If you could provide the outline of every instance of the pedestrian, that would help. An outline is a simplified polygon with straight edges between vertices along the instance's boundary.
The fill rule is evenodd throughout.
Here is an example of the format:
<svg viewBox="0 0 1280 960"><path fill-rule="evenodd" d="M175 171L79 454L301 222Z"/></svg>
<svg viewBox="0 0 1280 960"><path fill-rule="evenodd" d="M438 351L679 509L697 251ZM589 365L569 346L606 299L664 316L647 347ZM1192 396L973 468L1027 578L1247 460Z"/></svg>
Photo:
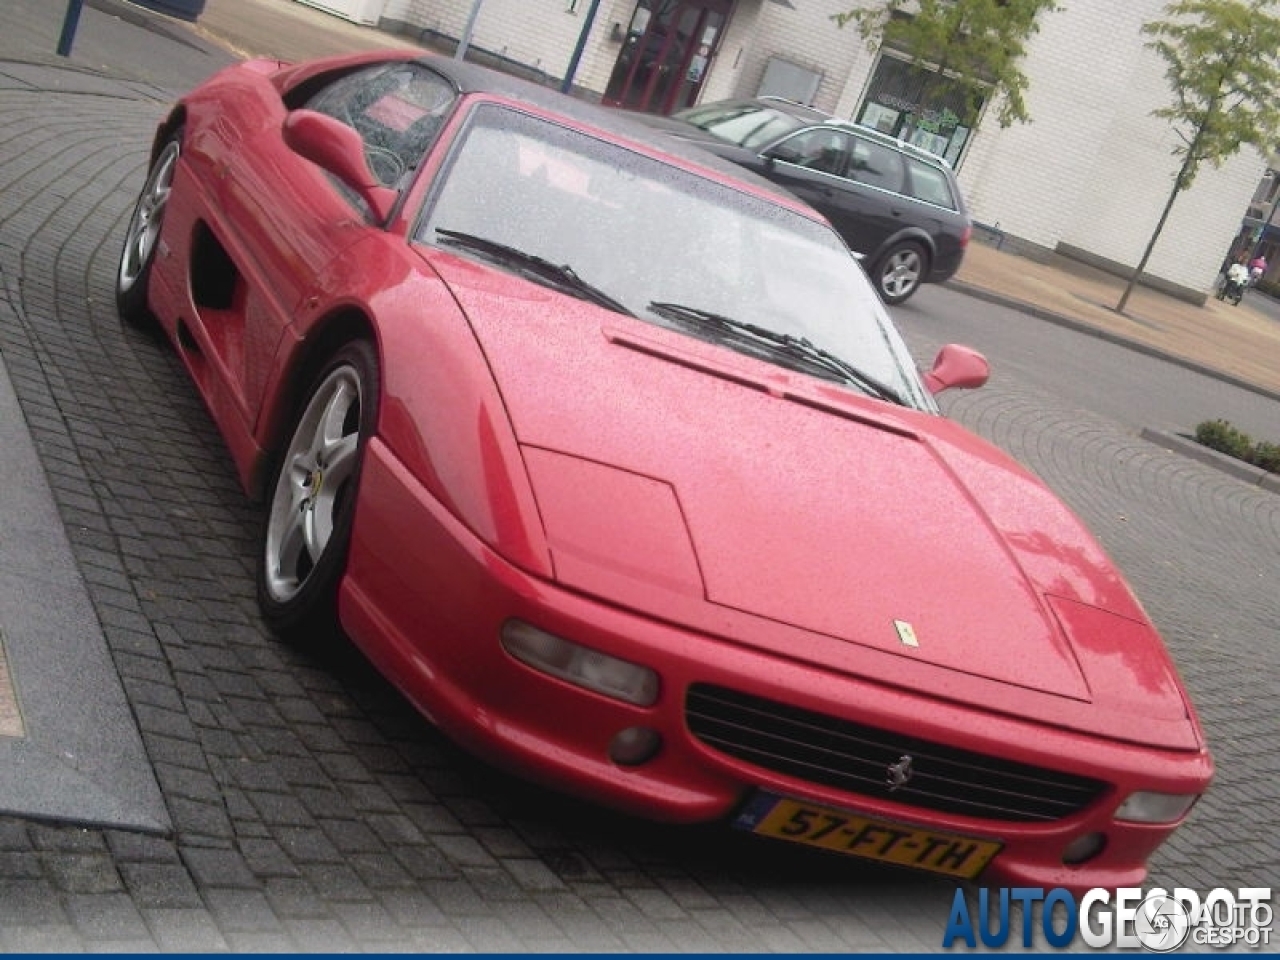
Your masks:
<svg viewBox="0 0 1280 960"><path fill-rule="evenodd" d="M1255 286L1266 272L1268 265L1267 261L1260 251L1249 263L1250 286Z"/></svg>
<svg viewBox="0 0 1280 960"><path fill-rule="evenodd" d="M1230 266L1222 283L1217 292L1217 300L1231 300L1235 305L1239 304L1250 281L1250 271L1242 254L1237 261Z"/></svg>

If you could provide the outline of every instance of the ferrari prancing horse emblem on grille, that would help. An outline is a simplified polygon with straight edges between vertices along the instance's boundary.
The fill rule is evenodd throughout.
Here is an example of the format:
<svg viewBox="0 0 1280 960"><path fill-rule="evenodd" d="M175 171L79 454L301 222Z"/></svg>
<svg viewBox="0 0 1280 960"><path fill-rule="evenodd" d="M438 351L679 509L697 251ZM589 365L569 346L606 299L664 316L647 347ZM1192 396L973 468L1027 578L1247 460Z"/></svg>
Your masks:
<svg viewBox="0 0 1280 960"><path fill-rule="evenodd" d="M912 757L904 754L897 762L890 765L887 769L887 783L889 792L893 792L903 786L912 778L914 774Z"/></svg>

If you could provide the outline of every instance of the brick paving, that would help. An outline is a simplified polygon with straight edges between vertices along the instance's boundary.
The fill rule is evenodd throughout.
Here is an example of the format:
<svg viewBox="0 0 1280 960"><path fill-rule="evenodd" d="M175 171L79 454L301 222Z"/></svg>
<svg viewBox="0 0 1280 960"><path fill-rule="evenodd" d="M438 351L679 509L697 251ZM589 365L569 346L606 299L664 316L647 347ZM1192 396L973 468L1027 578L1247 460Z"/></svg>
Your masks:
<svg viewBox="0 0 1280 960"><path fill-rule="evenodd" d="M815 857L711 830L655 827L555 796L484 767L446 743L372 670L348 651L302 652L278 643L258 620L251 577L260 510L244 501L225 450L174 355L161 343L119 324L112 301L112 276L127 214L144 175L146 145L163 99L154 79L103 77L76 64L29 57L39 69L0 68L0 349L174 826L169 836L0 817L0 950L784 951L935 950L953 896L950 884ZM1216 787L1153 864L1153 883L1212 888L1267 883L1280 876L1276 776L1280 766L1273 710L1280 615L1280 497L1153 446L1107 419L1060 403L1027 381L1006 380L948 400L949 412L1033 467L1073 505L1111 550L1165 634L1202 714L1220 766ZM183 69L205 70L192 54Z"/></svg>

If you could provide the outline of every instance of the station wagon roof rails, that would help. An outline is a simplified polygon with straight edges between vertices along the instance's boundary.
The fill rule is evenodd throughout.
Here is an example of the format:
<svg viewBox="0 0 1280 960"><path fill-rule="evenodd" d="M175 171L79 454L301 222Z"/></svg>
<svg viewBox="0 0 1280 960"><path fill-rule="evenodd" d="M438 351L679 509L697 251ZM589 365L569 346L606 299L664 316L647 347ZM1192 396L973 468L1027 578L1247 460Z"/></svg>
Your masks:
<svg viewBox="0 0 1280 960"><path fill-rule="evenodd" d="M879 142L899 148L904 152L925 160L936 162L950 167L950 163L942 156L903 139L885 133L873 127L847 120L834 120L833 124L845 128L850 129Z"/></svg>
<svg viewBox="0 0 1280 960"><path fill-rule="evenodd" d="M767 101L779 102L802 107L818 112L822 112L808 104L803 103L792 99L770 94L759 96L757 99Z"/></svg>

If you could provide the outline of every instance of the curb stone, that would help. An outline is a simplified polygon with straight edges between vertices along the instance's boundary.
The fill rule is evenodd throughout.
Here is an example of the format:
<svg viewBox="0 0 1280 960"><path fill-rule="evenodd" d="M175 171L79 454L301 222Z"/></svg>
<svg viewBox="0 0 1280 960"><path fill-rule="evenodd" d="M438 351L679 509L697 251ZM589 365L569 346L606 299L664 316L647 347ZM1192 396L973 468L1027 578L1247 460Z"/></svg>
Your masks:
<svg viewBox="0 0 1280 960"><path fill-rule="evenodd" d="M1144 427L1140 435L1143 439L1229 474L1250 484L1272 492L1280 493L1280 475L1266 470L1210 448L1189 437Z"/></svg>

